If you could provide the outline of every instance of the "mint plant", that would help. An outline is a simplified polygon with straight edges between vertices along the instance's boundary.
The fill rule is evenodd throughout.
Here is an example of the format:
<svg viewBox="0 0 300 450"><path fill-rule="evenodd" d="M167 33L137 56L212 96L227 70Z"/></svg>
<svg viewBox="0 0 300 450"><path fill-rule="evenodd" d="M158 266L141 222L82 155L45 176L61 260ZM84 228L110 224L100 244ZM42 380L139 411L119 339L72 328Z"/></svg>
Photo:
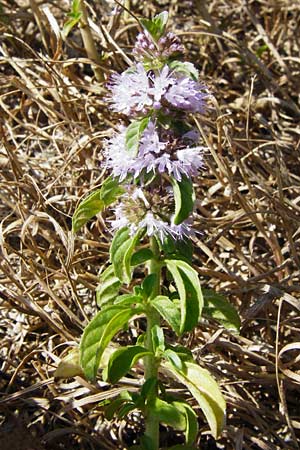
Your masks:
<svg viewBox="0 0 300 450"><path fill-rule="evenodd" d="M182 398L169 394L165 380L171 378L185 386L201 409L215 438L219 435L224 424L226 405L217 382L207 370L198 365L187 348L169 343L165 336L166 327L178 336L191 331L198 325L205 305L197 272L192 266L192 238L197 232L193 227L193 213L195 198L193 179L204 167L203 155L206 148L201 144L199 134L189 123L189 113L205 113L209 92L205 85L198 81L198 72L192 63L181 61L184 49L178 37L166 30L168 14L164 12L149 20L140 20L143 30L138 36L133 52L135 63L121 74L113 74L108 84L109 94L107 98L113 111L120 113L123 121L116 132L104 144L105 163L110 174L99 189L80 203L73 216L73 231L77 232L93 216L110 206L115 217L107 223L114 233L110 249L110 262L101 274L96 294L99 311L84 330L80 345L80 365L87 379L95 381L101 364L103 380L115 385L138 361L142 361L145 376L139 393L126 393L106 406L106 417L123 416L138 408L145 417L145 434L134 448L146 450L159 450L159 423L164 424L182 432L185 437L185 445L177 445L173 448L192 449L198 432L198 420L194 409ZM147 322L146 332L138 337L135 345L122 346L114 350L104 367L102 360L111 340L134 319L145 317ZM220 295L214 305L214 296L210 291L208 308L223 322L238 323L236 315ZM125 294L122 286L127 287Z"/></svg>

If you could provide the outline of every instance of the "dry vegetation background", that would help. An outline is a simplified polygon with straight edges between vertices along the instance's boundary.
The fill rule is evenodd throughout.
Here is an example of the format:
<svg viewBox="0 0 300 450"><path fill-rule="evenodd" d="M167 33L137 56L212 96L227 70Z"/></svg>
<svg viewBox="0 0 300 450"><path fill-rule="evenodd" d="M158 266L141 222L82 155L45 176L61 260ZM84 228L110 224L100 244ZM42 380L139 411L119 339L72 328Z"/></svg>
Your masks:
<svg viewBox="0 0 300 450"><path fill-rule="evenodd" d="M129 0L127 4L136 15L149 17L166 9L170 14L169 28L181 36L187 48L186 59L194 62L214 96L209 114L200 119L201 130L210 150L206 157L206 169L197 180L198 195L196 225L203 237L196 242L195 261L203 285L224 293L238 309L242 320L241 334L237 336L219 327L214 321L205 319L193 334L182 339L202 365L210 369L219 381L228 404L228 421L222 436L216 443L209 435L207 426L199 411L201 433L198 443L200 449L264 449L299 449L300 423L300 303L299 299L300 239L300 108L300 6L298 1L288 0L139 1ZM101 151L104 137L108 136L118 120L107 108L104 86L96 80L77 28L63 41L60 34L69 8L69 1L5 0L0 3L0 131L1 137L0 158L0 447L4 450L109 449L126 448L140 428L140 418L133 415L129 421L109 422L103 419L99 402L114 395L121 386L111 388L103 383L91 385L80 377L54 382L53 373L61 355L78 342L82 329L95 310L94 290L99 269L106 260L111 234L100 217L91 222L74 240L70 232L72 214L78 201L101 183L103 172ZM115 2L89 0L89 11L98 50L103 52L101 71L107 76L112 70L121 71L126 68L138 28L134 19L121 11L114 15ZM136 335L134 329L119 338L129 342ZM164 445L172 434L165 431Z"/></svg>

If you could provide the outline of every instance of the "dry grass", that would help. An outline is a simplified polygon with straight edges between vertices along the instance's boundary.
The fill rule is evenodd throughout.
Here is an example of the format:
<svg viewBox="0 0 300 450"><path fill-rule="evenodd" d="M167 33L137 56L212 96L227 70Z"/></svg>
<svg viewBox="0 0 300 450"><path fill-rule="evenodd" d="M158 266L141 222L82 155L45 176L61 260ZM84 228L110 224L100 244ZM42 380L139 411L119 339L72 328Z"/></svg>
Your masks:
<svg viewBox="0 0 300 450"><path fill-rule="evenodd" d="M299 145L300 141L299 78L300 7L298 1L288 0L256 1L230 0L168 2L164 1L140 2L132 0L129 6L136 15L149 15L169 8L171 29L181 35L187 47L187 58L196 64L215 97L209 114L197 123L211 151L207 158L207 169L198 180L197 226L204 234L197 242L194 261L204 285L224 293L237 306L242 318L241 336L232 335L206 319L185 342L219 380L228 403L228 422L221 439L216 443L209 437L207 426L201 418L201 449L264 449L298 449L300 432L299 390L300 378L299 350L300 346L299 256L300 236L300 182ZM123 449L134 434L132 427L140 419L132 416L132 423L104 421L98 403L117 392L104 384L91 385L81 378L55 383L52 376L62 352L78 341L84 325L95 309L94 292L99 268L106 261L110 235L101 219L90 223L74 240L70 232L71 216L79 199L100 184L103 176L101 149L103 140L118 121L107 109L103 87L95 80L77 29L64 43L56 29L61 29L68 10L68 1L20 0L3 0L1 13L0 72L1 143L0 152L0 243L1 247L0 302L1 337L0 408L3 424L0 432L7 440L10 425L16 423L21 436L29 430L44 441L34 444L36 449ZM96 26L93 31L98 48L104 51L103 73L125 70L137 29L135 21L128 15L111 14L113 2L90 1L90 14ZM19 446L14 439L15 448L28 449L25 438ZM132 339L129 332L122 339Z"/></svg>

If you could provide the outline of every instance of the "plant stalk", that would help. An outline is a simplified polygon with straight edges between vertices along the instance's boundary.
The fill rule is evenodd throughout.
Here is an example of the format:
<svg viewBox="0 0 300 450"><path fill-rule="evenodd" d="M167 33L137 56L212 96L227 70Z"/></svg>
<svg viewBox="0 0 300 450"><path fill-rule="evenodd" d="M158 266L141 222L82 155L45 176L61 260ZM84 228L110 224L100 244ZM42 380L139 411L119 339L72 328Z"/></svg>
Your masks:
<svg viewBox="0 0 300 450"><path fill-rule="evenodd" d="M91 29L88 20L88 15L84 0L80 0L80 10L82 15L79 24L80 29L83 42L87 55L95 64L92 65L95 76L98 82L102 82L105 81L104 75L102 70L97 66L101 64L101 58L98 52L93 38Z"/></svg>
<svg viewBox="0 0 300 450"><path fill-rule="evenodd" d="M152 293L149 299L147 318L146 344L146 348L154 352L151 331L154 325L160 325L160 318L159 314L151 305L151 300L160 294L160 287L161 267L159 261L159 250L156 239L153 236L150 241L151 249L154 255L148 265L148 274L156 274L156 281L154 287L153 285ZM151 407L154 403L157 396L157 388L150 392L147 400L147 404L145 422L145 436L151 440L153 450L159 450L159 421L155 415L151 411ZM154 356L151 355L144 358L145 368L145 381L158 378L158 364Z"/></svg>

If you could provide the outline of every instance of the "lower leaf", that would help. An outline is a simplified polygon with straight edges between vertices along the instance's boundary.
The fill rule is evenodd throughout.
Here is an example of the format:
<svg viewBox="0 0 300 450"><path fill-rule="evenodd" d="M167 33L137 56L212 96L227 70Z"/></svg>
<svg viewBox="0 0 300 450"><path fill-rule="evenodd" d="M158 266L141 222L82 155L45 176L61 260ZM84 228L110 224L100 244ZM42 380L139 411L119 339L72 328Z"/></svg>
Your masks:
<svg viewBox="0 0 300 450"><path fill-rule="evenodd" d="M88 379L92 380L96 377L102 355L105 349L114 335L124 327L124 325L128 323L129 319L140 312L140 307L131 307L119 305L113 305L104 309L97 314L86 327L82 336L80 347L80 362L85 375Z"/></svg>
<svg viewBox="0 0 300 450"><path fill-rule="evenodd" d="M207 370L202 368L195 363L187 362L184 363L184 368L180 370L169 362L164 362L163 365L171 374L176 379L186 386L190 392L197 401L205 416L209 424L213 436L217 439L225 423L226 411L226 404L222 394L217 383Z"/></svg>

